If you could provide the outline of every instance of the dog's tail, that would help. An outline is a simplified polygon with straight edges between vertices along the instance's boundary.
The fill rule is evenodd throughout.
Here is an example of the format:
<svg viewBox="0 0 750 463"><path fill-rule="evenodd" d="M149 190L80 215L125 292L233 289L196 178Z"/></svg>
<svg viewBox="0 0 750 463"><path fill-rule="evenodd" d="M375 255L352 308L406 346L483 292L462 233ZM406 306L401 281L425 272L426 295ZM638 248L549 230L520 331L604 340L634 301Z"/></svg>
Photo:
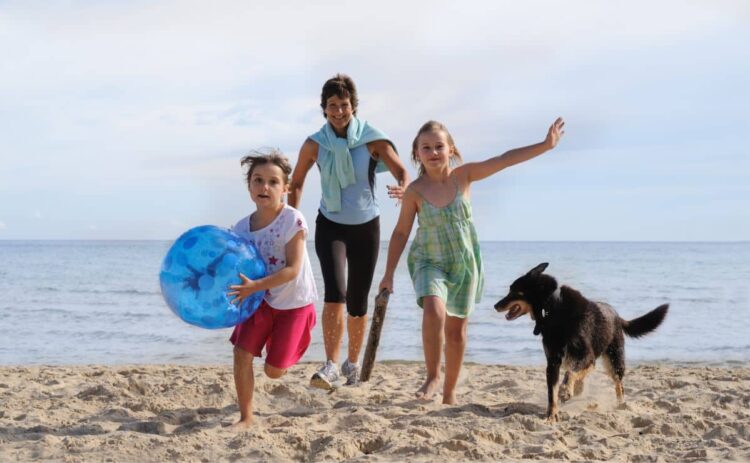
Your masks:
<svg viewBox="0 0 750 463"><path fill-rule="evenodd" d="M663 321L667 313L669 305L668 304L664 304L651 311L644 315L629 321L623 320L621 321L624 332L631 337L637 338L649 333L657 328Z"/></svg>

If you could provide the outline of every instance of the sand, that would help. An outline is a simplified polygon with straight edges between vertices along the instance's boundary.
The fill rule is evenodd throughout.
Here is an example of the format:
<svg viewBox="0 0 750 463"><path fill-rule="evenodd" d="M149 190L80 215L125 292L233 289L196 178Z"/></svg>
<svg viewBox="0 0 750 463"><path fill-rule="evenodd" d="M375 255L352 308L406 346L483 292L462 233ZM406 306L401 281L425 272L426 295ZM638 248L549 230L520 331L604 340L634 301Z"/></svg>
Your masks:
<svg viewBox="0 0 750 463"><path fill-rule="evenodd" d="M370 382L358 387L342 387L330 394L307 387L316 364L297 364L283 380L272 380L256 374L255 427L238 433L226 427L238 419L231 366L144 366L0 367L0 461L293 461L513 461L525 459L585 461L600 460L645 462L660 461L750 461L750 368L695 365L641 365L630 368L625 380L625 404L617 405L609 378L599 368L589 378L585 393L562 406L559 424L547 424L543 417L546 405L543 367L466 365L458 391L461 405L445 406L437 402L425 403L412 398L424 371L420 363L392 362L377 364Z"/></svg>

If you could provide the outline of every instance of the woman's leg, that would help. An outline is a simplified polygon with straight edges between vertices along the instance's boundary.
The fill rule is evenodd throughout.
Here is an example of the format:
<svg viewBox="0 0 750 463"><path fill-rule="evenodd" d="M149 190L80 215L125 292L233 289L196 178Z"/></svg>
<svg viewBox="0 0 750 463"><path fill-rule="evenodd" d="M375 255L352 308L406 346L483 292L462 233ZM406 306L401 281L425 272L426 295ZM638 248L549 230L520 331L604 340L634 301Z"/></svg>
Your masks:
<svg viewBox="0 0 750 463"><path fill-rule="evenodd" d="M252 405L254 386L253 355L239 347L234 346L234 378L240 412L240 420L232 426L236 428L243 428L251 426L253 422L252 411Z"/></svg>
<svg viewBox="0 0 750 463"><path fill-rule="evenodd" d="M316 222L315 245L316 251L321 267L325 290L322 318L322 326L326 359L338 364L345 326L344 315L344 309L346 305L346 285L345 274L347 251L345 242L342 236L342 225L334 223L319 214Z"/></svg>
<svg viewBox="0 0 750 463"><path fill-rule="evenodd" d="M447 315L445 323L445 338L446 342L445 353L446 360L445 365L445 378L443 392L443 404L456 404L455 389L462 366L467 338L468 318L460 318Z"/></svg>
<svg viewBox="0 0 750 463"><path fill-rule="evenodd" d="M425 382L416 393L416 396L425 400L431 400L437 389L440 378L441 356L444 340L444 327L446 319L445 304L439 297L433 296L425 296L422 300L423 308L422 337L426 371L427 375Z"/></svg>
<svg viewBox="0 0 750 463"><path fill-rule="evenodd" d="M344 313L345 303L324 302L322 318L322 327L324 339L324 346L327 360L331 360L335 363L338 363L344 331Z"/></svg>
<svg viewBox="0 0 750 463"><path fill-rule="evenodd" d="M366 223L347 227L346 237L347 281L346 292L348 349L348 361L356 365L364 342L367 323L368 300L380 247L380 226L379 217L377 217Z"/></svg>
<svg viewBox="0 0 750 463"><path fill-rule="evenodd" d="M347 316L348 351L348 358L351 363L356 364L358 360L364 342L364 338L368 319L367 314L357 317L350 315Z"/></svg>

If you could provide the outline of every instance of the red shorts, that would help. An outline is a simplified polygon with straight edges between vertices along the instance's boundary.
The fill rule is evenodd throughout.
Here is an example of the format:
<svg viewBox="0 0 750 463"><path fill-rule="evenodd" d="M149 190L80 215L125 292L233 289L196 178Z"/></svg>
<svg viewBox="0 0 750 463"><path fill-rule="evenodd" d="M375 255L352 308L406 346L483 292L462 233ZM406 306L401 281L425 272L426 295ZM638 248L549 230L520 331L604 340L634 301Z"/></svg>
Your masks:
<svg viewBox="0 0 750 463"><path fill-rule="evenodd" d="M266 363L280 369L285 369L297 363L310 345L312 330L316 322L316 314L314 304L294 309L284 310L273 309L264 299L258 309L248 320L236 326L230 338L230 342L257 357L262 357L262 352L264 345L266 349Z"/></svg>

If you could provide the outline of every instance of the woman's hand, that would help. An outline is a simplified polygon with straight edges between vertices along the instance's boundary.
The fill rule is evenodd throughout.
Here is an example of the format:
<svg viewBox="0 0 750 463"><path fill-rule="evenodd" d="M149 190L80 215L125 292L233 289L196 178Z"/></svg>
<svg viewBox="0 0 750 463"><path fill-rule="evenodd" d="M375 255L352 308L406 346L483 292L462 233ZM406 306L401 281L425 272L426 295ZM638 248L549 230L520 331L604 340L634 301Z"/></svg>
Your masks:
<svg viewBox="0 0 750 463"><path fill-rule="evenodd" d="M401 185L387 185L386 187L388 191L388 196L393 199L397 199L397 205L400 205L400 203L403 198L404 193L406 188Z"/></svg>
<svg viewBox="0 0 750 463"><path fill-rule="evenodd" d="M565 133L563 129L565 124L564 120L559 116L553 123L550 127L544 142L544 145L550 150L555 148L560 139Z"/></svg>
<svg viewBox="0 0 750 463"><path fill-rule="evenodd" d="M229 288L233 290L227 293L228 296L234 296L231 302L233 304L240 305L248 297L259 290L255 281L251 280L243 274L241 272L239 275L242 281L242 284L236 285L231 285Z"/></svg>
<svg viewBox="0 0 750 463"><path fill-rule="evenodd" d="M383 162L389 170L398 183L397 185L387 185L389 197L397 200L397 205L400 205L401 200L409 182L409 176L398 155L392 145L387 140L377 140L367 144L368 149L373 159Z"/></svg>
<svg viewBox="0 0 750 463"><path fill-rule="evenodd" d="M379 285L379 288L378 293L380 293L384 290L387 290L389 294L393 293L393 277L385 274Z"/></svg>

